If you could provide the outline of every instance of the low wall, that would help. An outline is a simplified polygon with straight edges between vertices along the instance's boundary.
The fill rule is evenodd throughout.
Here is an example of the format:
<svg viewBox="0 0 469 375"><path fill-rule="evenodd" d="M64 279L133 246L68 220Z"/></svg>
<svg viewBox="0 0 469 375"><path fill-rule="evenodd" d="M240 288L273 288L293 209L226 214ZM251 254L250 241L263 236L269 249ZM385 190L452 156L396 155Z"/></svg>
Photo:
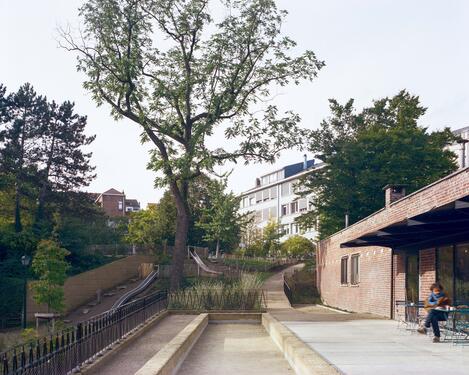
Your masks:
<svg viewBox="0 0 469 375"><path fill-rule="evenodd" d="M70 277L65 282L64 286L65 308L65 314L86 303L96 299L99 288L104 291L112 288L130 279L139 275L139 266L143 263L152 263L155 258L151 255L134 255L110 263L98 268ZM47 306L43 305L39 305L34 301L31 290L28 286L28 296L27 303L28 321L34 321L34 313L39 312L47 312Z"/></svg>

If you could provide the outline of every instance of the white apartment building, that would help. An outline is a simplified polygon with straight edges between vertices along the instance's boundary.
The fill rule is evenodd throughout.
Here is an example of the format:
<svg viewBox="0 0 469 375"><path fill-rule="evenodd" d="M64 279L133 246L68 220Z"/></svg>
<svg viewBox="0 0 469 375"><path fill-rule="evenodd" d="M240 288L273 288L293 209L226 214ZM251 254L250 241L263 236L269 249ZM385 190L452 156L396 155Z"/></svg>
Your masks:
<svg viewBox="0 0 469 375"><path fill-rule="evenodd" d="M300 198L296 193L297 189L296 185L300 178L308 174L312 173L315 169L320 168L321 164L315 164L315 160L307 160L306 155L303 162L285 166L281 169L274 171L257 178L255 187L241 194L241 202L240 213L252 212L255 218L254 221L257 228L261 229L272 219L277 221L281 227L283 235L280 241L283 241L293 235L299 234L310 239L314 239L317 234L315 228L308 229L307 231L301 231L299 227L295 222L296 218L308 210L310 206L311 196Z"/></svg>
<svg viewBox="0 0 469 375"><path fill-rule="evenodd" d="M469 126L460 129L454 130L453 133L454 134L462 139L462 141L457 142L449 146L448 145L448 149L455 153L458 158L458 164L460 168L469 167Z"/></svg>

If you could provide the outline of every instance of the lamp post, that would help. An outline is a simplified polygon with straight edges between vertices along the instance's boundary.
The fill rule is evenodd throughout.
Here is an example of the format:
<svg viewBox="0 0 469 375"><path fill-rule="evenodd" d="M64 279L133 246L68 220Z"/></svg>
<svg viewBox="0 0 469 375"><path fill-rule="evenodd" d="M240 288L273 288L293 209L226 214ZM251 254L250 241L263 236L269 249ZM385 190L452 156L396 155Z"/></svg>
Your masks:
<svg viewBox="0 0 469 375"><path fill-rule="evenodd" d="M23 299L22 320L22 328L24 329L26 328L27 318L27 267L29 266L31 258L27 255L23 255L21 258L21 262L24 268L23 273Z"/></svg>

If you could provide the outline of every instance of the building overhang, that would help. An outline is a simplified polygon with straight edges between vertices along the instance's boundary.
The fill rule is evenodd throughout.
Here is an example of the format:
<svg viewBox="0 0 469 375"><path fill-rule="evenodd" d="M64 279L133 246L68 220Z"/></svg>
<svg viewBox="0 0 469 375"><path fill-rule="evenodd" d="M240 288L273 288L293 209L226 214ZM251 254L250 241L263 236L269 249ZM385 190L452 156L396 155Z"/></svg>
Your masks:
<svg viewBox="0 0 469 375"><path fill-rule="evenodd" d="M341 244L341 248L347 248L371 246L379 246L391 248L399 250L409 250L420 249L458 242L469 241L469 195L442 206L436 207L426 212L383 227L371 232L365 234Z"/></svg>

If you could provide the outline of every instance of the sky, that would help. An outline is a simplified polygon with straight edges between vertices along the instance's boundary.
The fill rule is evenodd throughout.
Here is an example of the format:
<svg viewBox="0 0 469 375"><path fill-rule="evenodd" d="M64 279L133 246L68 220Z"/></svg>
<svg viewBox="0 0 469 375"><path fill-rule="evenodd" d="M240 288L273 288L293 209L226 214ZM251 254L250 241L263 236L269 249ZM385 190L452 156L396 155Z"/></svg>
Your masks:
<svg viewBox="0 0 469 375"><path fill-rule="evenodd" d="M448 126L455 129L469 125L469 21L469 0L435 0L277 0L279 7L289 12L283 31L298 43L298 50L312 49L326 65L312 83L284 87L275 91L274 103L284 110L292 110L300 114L303 127L317 128L321 120L328 116L328 98L334 98L342 102L354 97L357 109L369 105L375 99L393 95L403 88L420 97L422 104L429 108L421 121L422 125L434 130ZM126 120L116 122L111 118L107 105L97 108L90 95L82 86L83 76L75 71L76 61L74 55L59 48L57 26L79 25L78 10L83 0L0 0L0 81L12 92L25 82L32 83L37 92L57 101L71 100L75 102L77 113L88 116L87 133L98 135L90 149L93 153L92 164L96 166L97 177L86 190L94 192L102 192L112 187L124 191L128 197L138 199L144 208L148 202L156 202L164 191L154 188L154 172L147 170L148 146L140 146L138 126ZM302 161L302 152L290 150L283 153L275 165L235 165L229 180L229 188L238 193L253 187L256 177L287 164Z"/></svg>

